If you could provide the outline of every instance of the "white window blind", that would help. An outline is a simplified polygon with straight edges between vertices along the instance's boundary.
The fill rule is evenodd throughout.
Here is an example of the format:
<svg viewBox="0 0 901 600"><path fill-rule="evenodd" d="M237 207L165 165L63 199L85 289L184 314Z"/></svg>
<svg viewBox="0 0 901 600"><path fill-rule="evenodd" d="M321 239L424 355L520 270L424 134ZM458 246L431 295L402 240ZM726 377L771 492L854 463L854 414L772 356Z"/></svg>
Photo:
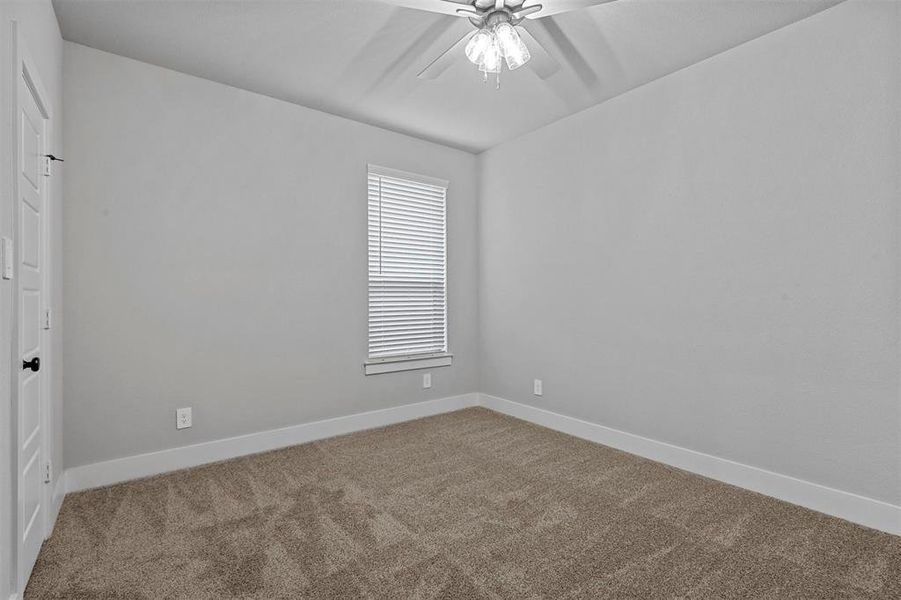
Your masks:
<svg viewBox="0 0 901 600"><path fill-rule="evenodd" d="M446 257L446 196L447 182L370 165L368 175L368 282L369 286L368 353L370 360L440 355L447 352Z"/></svg>

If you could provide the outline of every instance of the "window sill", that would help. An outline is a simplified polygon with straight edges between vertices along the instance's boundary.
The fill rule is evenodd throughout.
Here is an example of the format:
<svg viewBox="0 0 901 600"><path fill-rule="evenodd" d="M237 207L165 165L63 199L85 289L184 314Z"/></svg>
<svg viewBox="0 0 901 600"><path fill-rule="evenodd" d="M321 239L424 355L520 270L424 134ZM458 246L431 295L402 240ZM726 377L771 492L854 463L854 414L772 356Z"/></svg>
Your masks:
<svg viewBox="0 0 901 600"><path fill-rule="evenodd" d="M451 366L452 364L453 354L433 354L416 357L405 357L374 359L367 360L364 364L364 375L370 375L438 367Z"/></svg>

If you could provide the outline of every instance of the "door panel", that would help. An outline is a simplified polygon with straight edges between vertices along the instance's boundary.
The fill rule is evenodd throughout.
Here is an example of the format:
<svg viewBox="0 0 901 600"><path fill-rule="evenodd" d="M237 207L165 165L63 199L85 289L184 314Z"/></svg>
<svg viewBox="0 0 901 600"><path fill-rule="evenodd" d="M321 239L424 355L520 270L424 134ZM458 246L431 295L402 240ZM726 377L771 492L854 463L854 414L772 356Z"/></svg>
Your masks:
<svg viewBox="0 0 901 600"><path fill-rule="evenodd" d="M25 466L23 473L24 488L23 493L23 500L25 523L24 539L32 542L30 534L35 533L35 525L39 522L38 518L41 507L40 504L40 470L39 466L40 460L40 452L36 452ZM42 539L38 536L34 536L38 540ZM39 542L37 547L40 548Z"/></svg>
<svg viewBox="0 0 901 600"><path fill-rule="evenodd" d="M40 421L39 400L39 382L36 374L30 376L26 376L26 380L23 384L22 388L23 396L22 402L23 412L21 420L21 428L19 435L25 446L30 446L30 442L39 432Z"/></svg>
<svg viewBox="0 0 901 600"><path fill-rule="evenodd" d="M26 203L23 203L22 210L22 220L21 253L23 264L33 268L39 268L40 246L40 215L33 207Z"/></svg>
<svg viewBox="0 0 901 600"><path fill-rule="evenodd" d="M42 168L47 121L40 99L36 97L33 73L27 73L23 61L19 77L17 93L19 118L18 195L17 265L18 299L18 356L17 433L17 469L18 483L17 530L21 552L18 567L19 590L24 589L44 539L45 518L43 470L44 438L41 390L43 375L41 370L24 369L21 361L42 357L40 318L42 306L42 226L46 181Z"/></svg>
<svg viewBox="0 0 901 600"><path fill-rule="evenodd" d="M21 314L22 333L20 349L23 355L24 360L30 359L32 355L39 351L39 331L40 295L38 291L32 290L24 290L22 295Z"/></svg>
<svg viewBox="0 0 901 600"><path fill-rule="evenodd" d="M41 114L33 115L23 112L21 126L21 171L34 190L39 188L40 182L40 151L41 138L40 127L35 123L34 116L40 117Z"/></svg>

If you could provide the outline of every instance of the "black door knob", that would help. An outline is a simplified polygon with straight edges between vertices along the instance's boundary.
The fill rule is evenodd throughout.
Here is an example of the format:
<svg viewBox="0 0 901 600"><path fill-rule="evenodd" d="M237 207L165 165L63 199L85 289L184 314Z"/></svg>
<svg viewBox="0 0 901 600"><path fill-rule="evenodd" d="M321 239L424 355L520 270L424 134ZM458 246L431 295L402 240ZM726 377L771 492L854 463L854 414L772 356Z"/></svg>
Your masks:
<svg viewBox="0 0 901 600"><path fill-rule="evenodd" d="M23 361L23 369L30 369L35 372L39 371L40 367L40 357L35 357L28 361Z"/></svg>

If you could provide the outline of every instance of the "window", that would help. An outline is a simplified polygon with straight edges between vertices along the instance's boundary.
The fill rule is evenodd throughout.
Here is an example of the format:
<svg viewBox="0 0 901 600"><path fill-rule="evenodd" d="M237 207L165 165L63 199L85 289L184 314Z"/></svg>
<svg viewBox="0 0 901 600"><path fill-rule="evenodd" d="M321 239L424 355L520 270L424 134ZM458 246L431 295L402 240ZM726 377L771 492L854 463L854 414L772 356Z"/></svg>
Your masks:
<svg viewBox="0 0 901 600"><path fill-rule="evenodd" d="M367 374L451 365L452 357L448 352L447 331L446 274L446 181L370 165L368 176L368 359L364 365Z"/></svg>

